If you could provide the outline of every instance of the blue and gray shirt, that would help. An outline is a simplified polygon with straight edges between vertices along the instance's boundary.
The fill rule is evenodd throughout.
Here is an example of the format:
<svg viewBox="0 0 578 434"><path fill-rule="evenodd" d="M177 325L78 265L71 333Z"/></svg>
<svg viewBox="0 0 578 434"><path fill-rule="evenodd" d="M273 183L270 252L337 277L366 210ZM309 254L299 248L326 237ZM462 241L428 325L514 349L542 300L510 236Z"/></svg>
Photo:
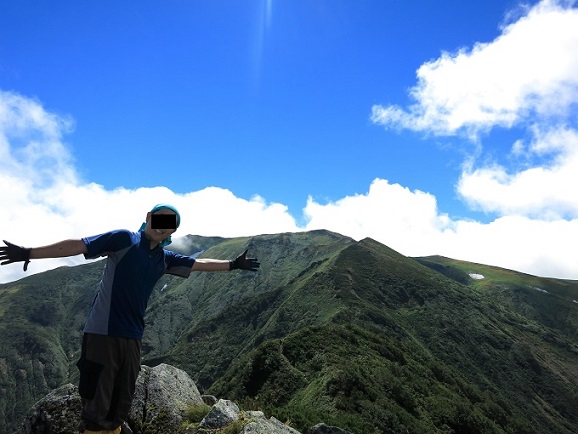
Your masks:
<svg viewBox="0 0 578 434"><path fill-rule="evenodd" d="M135 233L127 230L117 230L82 239L88 250L85 255L87 259L108 256L100 285L83 332L105 335L141 339L144 332L144 316L149 298L155 285L160 278L165 273L188 277L195 261L193 257L178 254L160 247L150 250L150 243L143 231Z"/></svg>

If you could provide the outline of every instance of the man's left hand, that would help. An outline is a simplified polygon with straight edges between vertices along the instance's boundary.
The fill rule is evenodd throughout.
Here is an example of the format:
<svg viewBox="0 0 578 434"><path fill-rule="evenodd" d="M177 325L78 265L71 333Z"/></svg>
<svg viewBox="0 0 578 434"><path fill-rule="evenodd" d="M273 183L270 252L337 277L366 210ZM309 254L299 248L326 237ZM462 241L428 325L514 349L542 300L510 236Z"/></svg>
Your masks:
<svg viewBox="0 0 578 434"><path fill-rule="evenodd" d="M255 258L248 258L246 257L248 250L244 250L246 251L237 257L234 261L230 261L230 270L237 269L247 270L251 271L256 272L260 265L259 261Z"/></svg>

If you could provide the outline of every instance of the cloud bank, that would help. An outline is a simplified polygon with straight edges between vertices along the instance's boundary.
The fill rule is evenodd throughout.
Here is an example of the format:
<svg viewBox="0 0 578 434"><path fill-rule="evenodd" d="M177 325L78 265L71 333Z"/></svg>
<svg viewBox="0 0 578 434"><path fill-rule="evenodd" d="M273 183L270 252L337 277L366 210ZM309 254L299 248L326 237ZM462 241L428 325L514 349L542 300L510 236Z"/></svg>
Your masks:
<svg viewBox="0 0 578 434"><path fill-rule="evenodd" d="M419 131L429 135L461 138L472 143L474 150L465 161L456 188L457 193L471 209L497 215L497 219L489 224L454 221L449 232L444 232L444 249L448 255L516 269L539 275L577 278L578 260L569 247L578 241L578 195L574 190L578 182L578 49L578 12L573 1L555 1L545 0L526 10L518 9L518 20L502 25L500 34L495 40L453 53L444 52L438 59L425 63L417 70L417 83L408 94L413 102L405 109L395 105L375 105L372 110L372 121L389 129ZM492 130L505 130L519 135L502 161L498 161L494 150L500 146L492 142ZM456 246L458 238L461 245L469 240L473 250L469 252Z"/></svg>
<svg viewBox="0 0 578 434"><path fill-rule="evenodd" d="M0 91L0 198L3 208L0 218L1 238L24 246L39 246L65 239L97 234L115 228L138 229L147 212L155 203L168 202L178 207L184 219L178 234L233 237L321 229L328 229L359 240L368 236L408 256L439 255L517 270L540 276L578 279L578 260L575 253L578 235L578 120L578 13L573 2L544 1L518 15L517 20L503 25L499 38L451 53L442 53L441 58L423 64L417 71L417 83L410 93L413 103L406 108L390 105L373 107L371 120L387 128L413 130L440 136L453 136L474 143L475 152L466 159L455 191L470 208L497 215L490 223L452 218L438 209L435 195L376 178L365 192L328 203L319 203L309 197L303 210L306 224L300 227L283 203L268 203L264 197L239 198L231 191L214 186L181 195L164 187L110 190L81 178L76 170L72 149L64 140L74 127L72 119L46 111L41 102L13 92ZM521 137L513 142L505 162L481 157L494 128L516 128ZM57 260L31 261L28 274L59 266L84 263L82 256ZM24 277L21 265L0 266L0 283Z"/></svg>

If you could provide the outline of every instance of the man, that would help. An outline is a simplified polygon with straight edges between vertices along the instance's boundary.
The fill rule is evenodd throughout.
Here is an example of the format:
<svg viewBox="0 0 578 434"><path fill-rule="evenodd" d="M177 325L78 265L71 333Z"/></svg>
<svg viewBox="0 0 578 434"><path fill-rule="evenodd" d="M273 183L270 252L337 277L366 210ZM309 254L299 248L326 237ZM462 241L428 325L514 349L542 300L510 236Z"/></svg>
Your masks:
<svg viewBox="0 0 578 434"><path fill-rule="evenodd" d="M246 258L247 250L234 260L200 259L182 255L164 249L180 224L180 214L172 205L159 204L146 214L146 221L137 233L126 230L117 230L86 238L65 240L51 245L35 248L24 248L5 241L5 247L0 247L0 261L5 260L1 265L23 261L25 272L31 259L64 257L82 254L88 259L103 256L108 256L98 291L93 303L85 325L80 359L77 364L80 371L79 392L83 400L80 432L87 434L117 434L131 431L126 422L132 402L136 381L140 367L141 340L144 332L144 317L148 300L157 281L165 273L188 277L191 271L221 271L237 269L256 271L260 264L256 258Z"/></svg>

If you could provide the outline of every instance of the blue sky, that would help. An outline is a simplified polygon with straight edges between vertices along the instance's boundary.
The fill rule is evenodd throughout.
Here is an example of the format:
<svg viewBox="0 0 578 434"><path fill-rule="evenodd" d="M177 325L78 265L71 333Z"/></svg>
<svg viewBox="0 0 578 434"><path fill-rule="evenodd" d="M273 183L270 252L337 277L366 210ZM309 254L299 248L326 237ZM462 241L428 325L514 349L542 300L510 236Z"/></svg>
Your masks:
<svg viewBox="0 0 578 434"><path fill-rule="evenodd" d="M30 1L0 0L0 161L1 201L10 209L0 219L2 239L33 246L121 227L138 227L144 213L159 201L171 201L184 210L183 234L235 236L326 228L359 239L369 236L409 256L437 254L548 276L578 279L578 260L570 247L578 242L578 122L578 11L573 1L516 2L299 0L118 2ZM80 263L76 260L35 262L29 270L36 272L65 263ZM22 277L15 266L0 268L0 282Z"/></svg>

